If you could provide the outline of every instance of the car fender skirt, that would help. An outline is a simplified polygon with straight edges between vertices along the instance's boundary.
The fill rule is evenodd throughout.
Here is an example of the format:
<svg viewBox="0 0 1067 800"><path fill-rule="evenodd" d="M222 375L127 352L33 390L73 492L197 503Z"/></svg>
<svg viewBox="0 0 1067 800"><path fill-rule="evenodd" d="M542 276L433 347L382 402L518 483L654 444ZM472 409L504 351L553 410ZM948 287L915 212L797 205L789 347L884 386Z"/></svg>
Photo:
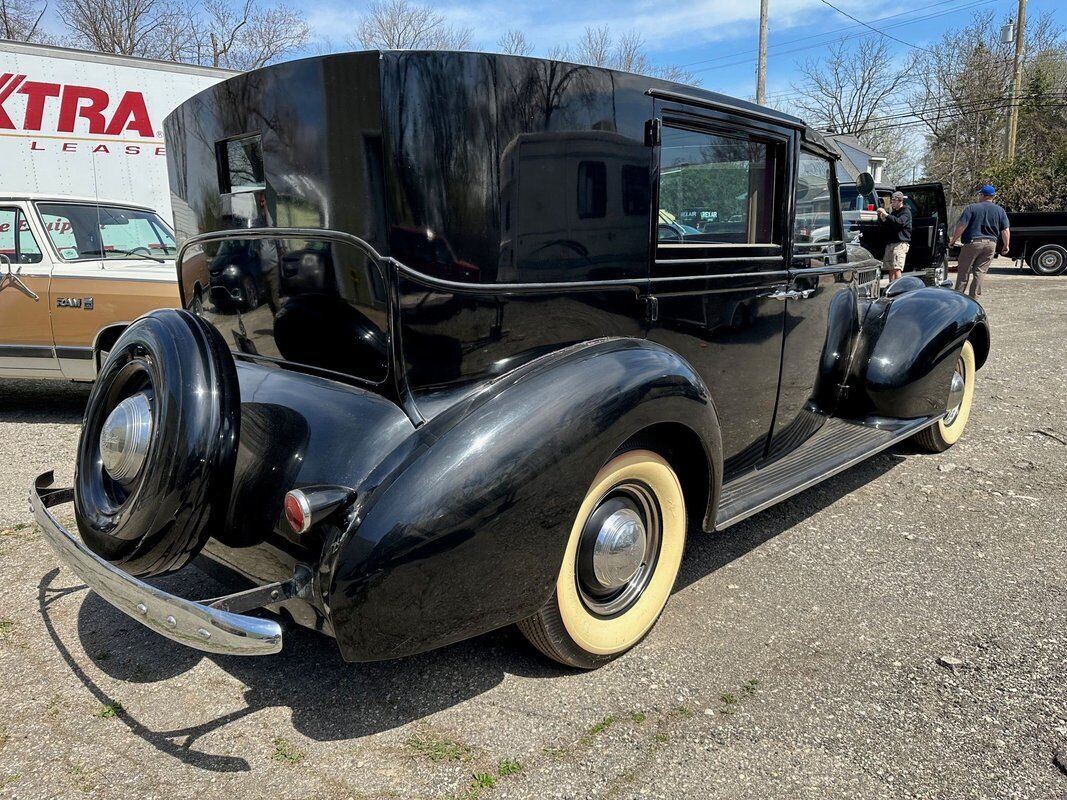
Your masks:
<svg viewBox="0 0 1067 800"><path fill-rule="evenodd" d="M610 339L580 344L538 359L493 382L429 421L418 433L424 443L388 477L377 477L374 488L360 504L360 519L329 549L335 551L327 605L334 632L346 660L372 660L399 657L438 647L513 623L534 613L548 597L557 578L570 526L593 477L618 448L644 429L663 423L684 424L703 444L712 476L722 474L719 427L707 389L686 361L668 349L641 339ZM717 494L714 476L708 496Z"/></svg>
<svg viewBox="0 0 1067 800"><path fill-rule="evenodd" d="M917 289L872 303L865 317L858 344L857 358L853 362L859 374L853 377L860 390L849 411L858 415L874 414L899 418L915 418L943 413L946 407L952 371L965 341L974 337L981 352L978 362L983 363L989 340L987 320L983 308L972 299L948 289L930 287Z"/></svg>

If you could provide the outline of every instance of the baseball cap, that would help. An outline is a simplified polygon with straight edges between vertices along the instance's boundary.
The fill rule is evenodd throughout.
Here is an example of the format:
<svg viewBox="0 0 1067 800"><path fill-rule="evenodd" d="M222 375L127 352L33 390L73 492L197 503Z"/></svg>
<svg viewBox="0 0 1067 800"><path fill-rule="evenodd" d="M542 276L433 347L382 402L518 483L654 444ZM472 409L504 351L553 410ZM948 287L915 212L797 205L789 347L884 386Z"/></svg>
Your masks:
<svg viewBox="0 0 1067 800"><path fill-rule="evenodd" d="M894 191L891 196L891 199L898 200L902 200L906 199L906 195L900 191Z"/></svg>
<svg viewBox="0 0 1067 800"><path fill-rule="evenodd" d="M995 187L991 184L986 185L982 186L979 193L986 196L994 196L996 193Z"/></svg>

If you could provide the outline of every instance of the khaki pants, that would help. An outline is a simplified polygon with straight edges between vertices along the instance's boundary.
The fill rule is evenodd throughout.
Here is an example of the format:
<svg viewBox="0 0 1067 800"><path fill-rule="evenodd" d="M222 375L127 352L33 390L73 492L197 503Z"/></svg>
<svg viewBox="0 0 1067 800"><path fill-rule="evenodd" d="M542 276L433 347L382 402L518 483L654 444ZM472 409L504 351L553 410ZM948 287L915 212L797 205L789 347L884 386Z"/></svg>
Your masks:
<svg viewBox="0 0 1067 800"><path fill-rule="evenodd" d="M910 243L906 242L890 242L886 246L883 258L883 269L887 271L903 271L905 265L906 257L910 247Z"/></svg>
<svg viewBox="0 0 1067 800"><path fill-rule="evenodd" d="M961 293L967 291L968 282L971 277L969 295L974 298L981 293L982 282L991 262L995 255L996 244L993 240L982 239L963 245L961 249L958 261L958 271L955 286L955 290Z"/></svg>

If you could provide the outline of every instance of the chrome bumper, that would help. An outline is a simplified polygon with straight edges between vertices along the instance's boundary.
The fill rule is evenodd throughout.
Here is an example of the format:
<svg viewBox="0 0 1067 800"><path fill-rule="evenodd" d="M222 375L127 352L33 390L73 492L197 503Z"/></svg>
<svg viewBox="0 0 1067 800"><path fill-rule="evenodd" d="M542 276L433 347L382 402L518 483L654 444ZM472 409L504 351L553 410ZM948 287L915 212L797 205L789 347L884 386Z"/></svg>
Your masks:
<svg viewBox="0 0 1067 800"><path fill-rule="evenodd" d="M73 500L73 488L50 489L54 475L48 471L37 478L30 494L30 502L36 520L46 539L62 561L102 598L129 616L165 637L203 651L228 655L266 655L279 652L282 646L282 628L277 622L222 610L164 592L124 572L88 549L77 536L67 531L48 509Z"/></svg>

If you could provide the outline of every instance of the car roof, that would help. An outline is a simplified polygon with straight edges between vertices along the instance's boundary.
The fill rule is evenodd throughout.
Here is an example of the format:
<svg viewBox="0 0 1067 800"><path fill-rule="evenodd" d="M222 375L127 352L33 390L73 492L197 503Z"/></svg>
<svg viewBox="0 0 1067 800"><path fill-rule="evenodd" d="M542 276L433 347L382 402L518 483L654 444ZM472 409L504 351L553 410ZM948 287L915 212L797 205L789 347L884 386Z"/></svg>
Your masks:
<svg viewBox="0 0 1067 800"><path fill-rule="evenodd" d="M39 193L20 193L0 192L0 202L26 201L39 202L69 203L111 206L147 211L158 213L152 207L127 201L111 200L104 198L97 198Z"/></svg>

